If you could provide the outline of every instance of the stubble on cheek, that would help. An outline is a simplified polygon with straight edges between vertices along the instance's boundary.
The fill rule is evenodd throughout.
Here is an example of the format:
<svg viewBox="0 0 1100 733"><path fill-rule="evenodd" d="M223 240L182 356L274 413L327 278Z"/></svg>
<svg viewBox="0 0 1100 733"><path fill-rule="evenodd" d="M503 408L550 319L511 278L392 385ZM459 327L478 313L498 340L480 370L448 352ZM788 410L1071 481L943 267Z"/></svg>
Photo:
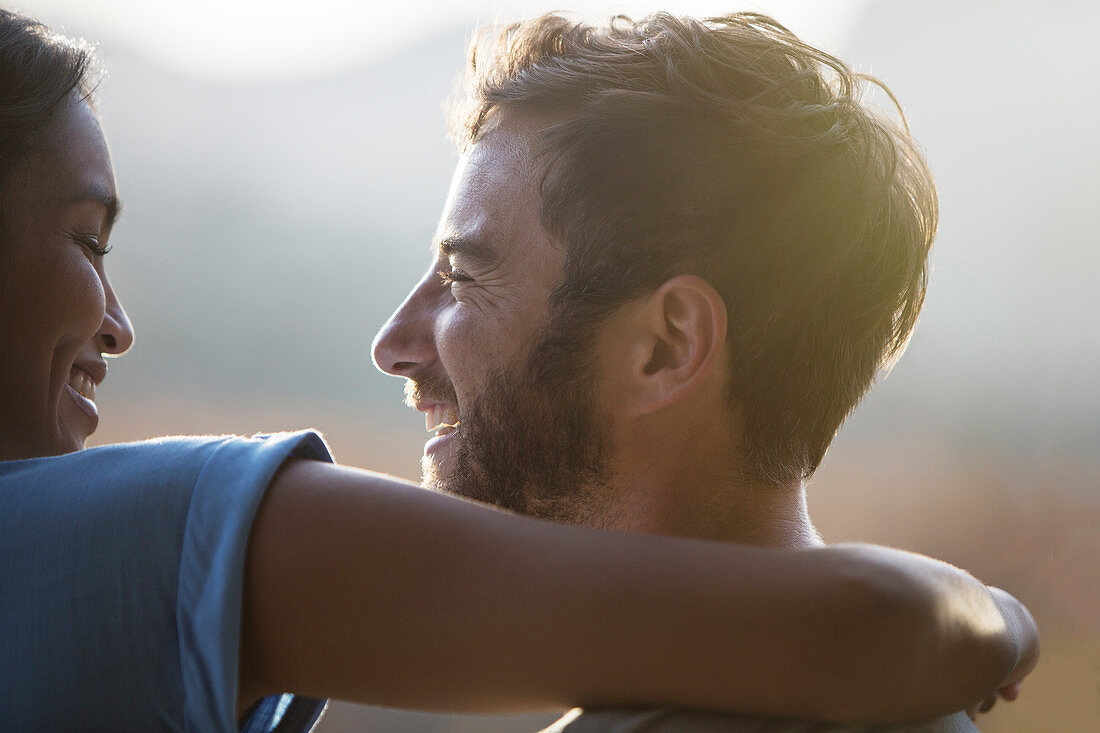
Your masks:
<svg viewBox="0 0 1100 733"><path fill-rule="evenodd" d="M594 510L599 487L608 482L610 446L606 416L599 412L597 396L585 361L549 348L545 338L533 347L527 359L514 366L491 374L482 393L464 406L456 446L446 456L426 457L421 465L424 486L484 502L512 511L554 520L588 524Z"/></svg>

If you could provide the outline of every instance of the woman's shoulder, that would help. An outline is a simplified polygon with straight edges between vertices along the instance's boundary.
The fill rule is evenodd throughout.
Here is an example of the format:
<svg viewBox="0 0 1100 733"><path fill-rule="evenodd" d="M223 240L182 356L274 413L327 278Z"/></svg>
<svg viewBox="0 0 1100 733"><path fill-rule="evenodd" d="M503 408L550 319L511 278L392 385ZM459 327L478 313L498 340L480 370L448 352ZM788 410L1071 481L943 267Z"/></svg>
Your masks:
<svg viewBox="0 0 1100 733"><path fill-rule="evenodd" d="M179 475L179 471L189 466L200 467L216 456L240 461L267 454L284 453L288 456L332 460L327 447L319 432L310 429L288 432L262 433L246 436L232 434L214 435L181 435L165 436L130 442L107 444L61 455L0 462L0 480L17 476L23 479L35 474L48 475L55 481L60 474L75 473L85 476L97 470L141 476L147 470L170 475Z"/></svg>
<svg viewBox="0 0 1100 733"><path fill-rule="evenodd" d="M198 496L215 497L215 503L223 503L236 495L262 493L281 464L290 456L331 460L322 438L313 430L241 437L236 435L174 436L94 447L59 456L0 462L0 506L8 516L51 516L78 515L83 522L102 514L128 516L152 514L160 517L170 513L173 503L186 510Z"/></svg>
<svg viewBox="0 0 1100 733"><path fill-rule="evenodd" d="M177 436L90 448L61 456L0 463L0 585L5 591L0 637L8 641L0 660L0 706L13 729L160 730L167 710L175 729L232 730L236 712L235 698L243 574L248 537L258 505L279 466L289 457L325 459L329 455L318 433L305 431L256 436ZM51 705L44 710L38 690L50 690Z"/></svg>

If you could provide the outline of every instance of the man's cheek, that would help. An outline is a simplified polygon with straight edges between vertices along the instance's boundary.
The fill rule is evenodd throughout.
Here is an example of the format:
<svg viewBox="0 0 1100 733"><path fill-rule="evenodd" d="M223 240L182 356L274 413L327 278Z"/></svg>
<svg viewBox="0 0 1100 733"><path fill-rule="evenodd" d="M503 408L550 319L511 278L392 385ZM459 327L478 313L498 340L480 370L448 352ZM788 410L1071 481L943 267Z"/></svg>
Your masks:
<svg viewBox="0 0 1100 733"><path fill-rule="evenodd" d="M456 389L461 405L464 397L463 392L476 388L477 375L483 374L494 367L502 357L502 345L497 337L513 330L505 326L491 326L466 319L453 317L443 324L436 337L437 349L444 368Z"/></svg>

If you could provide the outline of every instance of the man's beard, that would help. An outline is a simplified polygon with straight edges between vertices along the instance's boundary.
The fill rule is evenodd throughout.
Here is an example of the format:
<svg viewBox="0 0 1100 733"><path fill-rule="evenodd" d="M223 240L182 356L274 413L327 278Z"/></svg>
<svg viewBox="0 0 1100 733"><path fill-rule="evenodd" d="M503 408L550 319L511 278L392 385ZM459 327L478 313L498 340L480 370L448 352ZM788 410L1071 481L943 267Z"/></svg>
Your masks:
<svg viewBox="0 0 1100 733"><path fill-rule="evenodd" d="M594 378L589 339L579 339L567 329L554 329L532 347L526 361L493 372L481 394L469 404L462 405L458 444L445 474L436 463L425 457L423 484L428 487L486 502L511 511L553 520L585 523L602 513L596 489L608 482L611 445L607 416L601 412ZM554 331L567 335L555 338Z"/></svg>

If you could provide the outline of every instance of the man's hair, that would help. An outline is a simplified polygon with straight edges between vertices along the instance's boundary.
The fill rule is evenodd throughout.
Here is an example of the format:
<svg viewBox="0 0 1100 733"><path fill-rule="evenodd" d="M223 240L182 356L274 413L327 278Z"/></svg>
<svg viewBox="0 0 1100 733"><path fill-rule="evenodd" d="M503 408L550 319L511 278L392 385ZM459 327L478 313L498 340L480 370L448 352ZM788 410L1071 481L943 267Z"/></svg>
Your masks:
<svg viewBox="0 0 1100 733"><path fill-rule="evenodd" d="M85 43L52 33L46 26L21 14L0 8L0 187L4 184L11 170L35 148L44 132L76 94L89 103L100 72L91 47Z"/></svg>
<svg viewBox="0 0 1100 733"><path fill-rule="evenodd" d="M551 331L566 349L590 342L596 324L622 304L685 272L702 276L721 294L728 310L729 400L743 437L739 452L747 478L783 483L812 475L841 423L872 383L877 370L899 357L915 325L926 290L929 252L938 219L933 179L905 125L894 123L860 103L864 82L880 83L852 71L844 62L806 44L773 19L753 12L700 20L659 13L636 22L621 16L598 28L553 14L480 32L471 44L464 97L452 122L452 133L463 149L477 141L501 113L533 114L552 121L537 141L541 225L565 247L563 280L551 299Z"/></svg>

